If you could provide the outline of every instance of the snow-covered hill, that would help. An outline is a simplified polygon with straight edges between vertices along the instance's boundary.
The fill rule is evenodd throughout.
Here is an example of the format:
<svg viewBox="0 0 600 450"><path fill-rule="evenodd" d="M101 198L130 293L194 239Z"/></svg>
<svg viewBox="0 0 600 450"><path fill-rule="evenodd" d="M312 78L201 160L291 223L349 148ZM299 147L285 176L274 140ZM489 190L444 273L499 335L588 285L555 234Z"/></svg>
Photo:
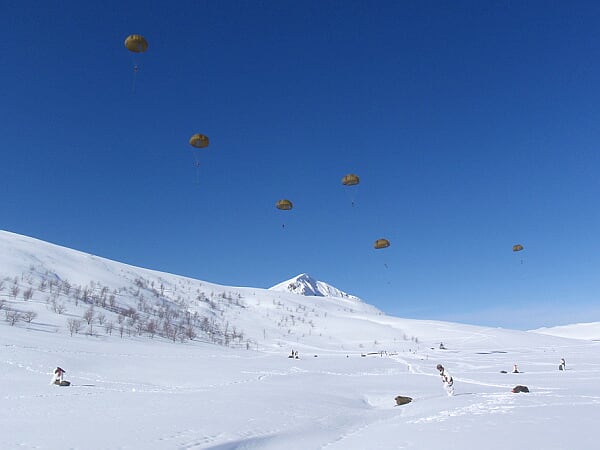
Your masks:
<svg viewBox="0 0 600 450"><path fill-rule="evenodd" d="M461 325L458 333L452 324L435 321L403 319L387 316L373 306L336 288L303 274L270 289L225 286L128 265L9 232L0 231L0 298L6 311L12 311L20 316L13 326L28 327L36 323L36 328L68 335L81 333L107 338L115 335L150 339L161 338L181 342L196 341L256 349L300 347L339 350L373 351L405 345L412 346L416 344L434 346L441 342L452 345L464 339L465 329L469 329L483 343L487 341L490 347L501 345L526 332L503 329L491 335L483 327ZM30 312L44 320L25 321L25 315ZM538 333L529 338L547 341Z"/></svg>
<svg viewBox="0 0 600 450"><path fill-rule="evenodd" d="M303 274L268 289L225 286L132 266L16 234L2 231L0 235L0 298L6 310L13 310L22 315L30 311L44 318L42 328L64 334L80 333L101 336L123 335L151 338L164 338L176 341L199 341L250 348L265 348L299 346L345 350L376 351L402 342L435 345L441 341L452 344L456 334L452 325L442 322L405 319L387 316L371 305L334 287ZM503 330L494 334L495 344L501 343L503 334L509 338L524 331ZM483 327L469 326L481 338L487 335ZM462 338L465 330L462 326L458 335ZM14 326L25 326L22 319Z"/></svg>
<svg viewBox="0 0 600 450"><path fill-rule="evenodd" d="M600 340L600 322L592 322L588 323L571 324L553 327L544 327L532 331L538 333L569 338L575 339L596 340Z"/></svg>

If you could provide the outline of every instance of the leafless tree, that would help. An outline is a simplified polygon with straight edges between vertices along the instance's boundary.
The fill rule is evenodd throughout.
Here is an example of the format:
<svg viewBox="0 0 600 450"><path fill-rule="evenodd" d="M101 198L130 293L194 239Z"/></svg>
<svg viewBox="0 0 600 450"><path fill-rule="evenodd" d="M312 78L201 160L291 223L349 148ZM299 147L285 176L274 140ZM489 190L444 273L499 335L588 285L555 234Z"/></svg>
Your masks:
<svg viewBox="0 0 600 450"><path fill-rule="evenodd" d="M33 319L34 319L37 317L37 313L33 311L27 311L23 312L23 320L28 323L31 323Z"/></svg>
<svg viewBox="0 0 600 450"><path fill-rule="evenodd" d="M93 307L92 305L89 309L84 312L82 317L87 323L89 327L89 334L93 336L93 326L95 319L95 312Z"/></svg>
<svg viewBox="0 0 600 450"><path fill-rule="evenodd" d="M6 320L11 326L14 326L22 317L20 312L13 310L5 310L5 314Z"/></svg>
<svg viewBox="0 0 600 450"><path fill-rule="evenodd" d="M30 287L23 292L23 297L25 301L26 301L30 300L33 296L34 290Z"/></svg>
<svg viewBox="0 0 600 450"><path fill-rule="evenodd" d="M65 279L62 283L62 291L65 295L69 296L71 289L71 284L67 281Z"/></svg>
<svg viewBox="0 0 600 450"><path fill-rule="evenodd" d="M197 336L197 335L193 326L189 325L186 325L184 329L184 336L190 340L194 340Z"/></svg>
<svg viewBox="0 0 600 450"><path fill-rule="evenodd" d="M150 338L153 338L157 331L158 327L158 325L155 320L151 319L146 323L146 332L149 334Z"/></svg>
<svg viewBox="0 0 600 450"><path fill-rule="evenodd" d="M114 325L112 321L109 321L104 324L106 334L112 335L112 330L113 332Z"/></svg>
<svg viewBox="0 0 600 450"><path fill-rule="evenodd" d="M137 335L141 336L143 331L145 330L146 326L145 322L142 320L138 320L135 324L135 330L137 334Z"/></svg>
<svg viewBox="0 0 600 450"><path fill-rule="evenodd" d="M52 296L49 300L49 301L51 305L52 311L60 315L66 312L66 307L63 303L59 303L57 299L57 294L52 294Z"/></svg>
<svg viewBox="0 0 600 450"><path fill-rule="evenodd" d="M81 320L72 318L67 320L68 327L70 332L71 337L74 333L77 334L81 329L83 325L83 323Z"/></svg>
<svg viewBox="0 0 600 450"><path fill-rule="evenodd" d="M13 299L16 298L16 297L20 291L19 285L16 283L14 283L11 287L9 293L10 295Z"/></svg>
<svg viewBox="0 0 600 450"><path fill-rule="evenodd" d="M83 314L82 318L86 321L88 325L91 325L95 318L95 312L93 307L88 308Z"/></svg>

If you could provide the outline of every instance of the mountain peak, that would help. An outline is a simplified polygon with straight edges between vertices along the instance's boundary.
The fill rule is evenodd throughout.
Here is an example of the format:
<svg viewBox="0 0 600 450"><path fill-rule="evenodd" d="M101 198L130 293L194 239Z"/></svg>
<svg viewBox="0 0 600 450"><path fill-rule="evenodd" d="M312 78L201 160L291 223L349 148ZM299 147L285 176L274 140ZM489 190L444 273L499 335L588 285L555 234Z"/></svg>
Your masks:
<svg viewBox="0 0 600 450"><path fill-rule="evenodd" d="M306 296L331 297L347 299L358 301L362 301L357 297L346 293L324 282L317 280L306 273L302 273L294 277L269 288L271 290L284 291Z"/></svg>

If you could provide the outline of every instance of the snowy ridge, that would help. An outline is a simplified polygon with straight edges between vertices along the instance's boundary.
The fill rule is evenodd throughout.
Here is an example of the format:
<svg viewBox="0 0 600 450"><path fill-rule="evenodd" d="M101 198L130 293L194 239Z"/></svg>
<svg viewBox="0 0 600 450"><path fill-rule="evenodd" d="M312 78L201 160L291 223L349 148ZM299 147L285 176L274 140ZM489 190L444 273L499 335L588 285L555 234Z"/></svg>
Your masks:
<svg viewBox="0 0 600 450"><path fill-rule="evenodd" d="M304 273L271 287L270 290L277 291L284 291L306 296L330 297L347 299L359 302L363 301L360 298L346 293L322 281L319 281Z"/></svg>

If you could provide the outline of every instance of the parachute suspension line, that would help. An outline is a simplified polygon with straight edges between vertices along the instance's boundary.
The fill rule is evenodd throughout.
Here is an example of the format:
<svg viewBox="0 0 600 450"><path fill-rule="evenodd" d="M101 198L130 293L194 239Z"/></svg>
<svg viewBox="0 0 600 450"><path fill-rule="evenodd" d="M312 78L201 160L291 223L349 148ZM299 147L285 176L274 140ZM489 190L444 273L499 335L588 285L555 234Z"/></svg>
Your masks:
<svg viewBox="0 0 600 450"><path fill-rule="evenodd" d="M137 76L137 66L134 66L133 74L132 79L132 93L135 93L136 82Z"/></svg>
<svg viewBox="0 0 600 450"><path fill-rule="evenodd" d="M137 76L139 69L140 69L136 59L135 53L131 53L132 74L132 93L135 93L136 88Z"/></svg>
<svg viewBox="0 0 600 450"><path fill-rule="evenodd" d="M200 186L201 182L201 170L200 157L197 151L193 151L194 155L193 155L195 160L194 165L196 173L196 177L195 184Z"/></svg>
<svg viewBox="0 0 600 450"><path fill-rule="evenodd" d="M197 163L195 164L196 168L196 178L195 183L196 185L200 185L200 167L199 163Z"/></svg>

